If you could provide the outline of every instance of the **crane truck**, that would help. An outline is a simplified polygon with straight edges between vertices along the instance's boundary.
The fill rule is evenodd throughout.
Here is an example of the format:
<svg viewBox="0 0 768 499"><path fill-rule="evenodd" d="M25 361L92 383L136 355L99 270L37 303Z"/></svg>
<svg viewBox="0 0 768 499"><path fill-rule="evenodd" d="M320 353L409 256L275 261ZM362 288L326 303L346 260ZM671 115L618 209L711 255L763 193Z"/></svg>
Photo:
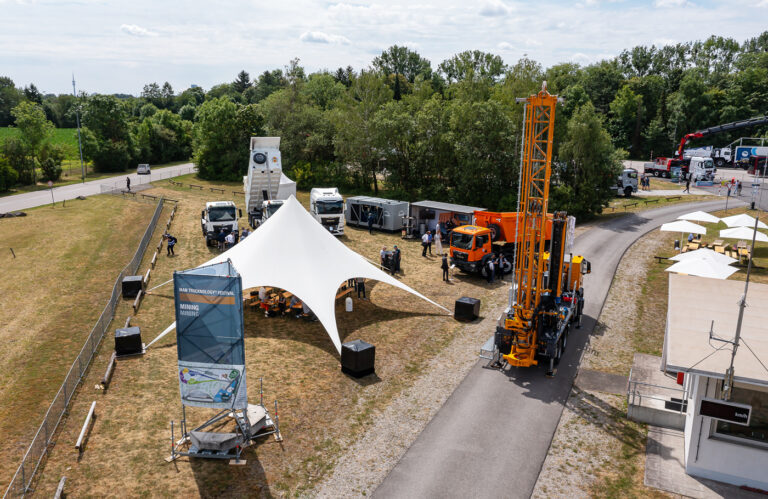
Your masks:
<svg viewBox="0 0 768 499"><path fill-rule="evenodd" d="M689 159L685 159L685 147L688 142L692 140L724 132L729 132L741 129L764 125L768 124L768 116L763 116L710 127L684 135L681 140L677 150L672 158L659 157L652 163L646 163L645 173L671 178L673 168L679 167L683 173L688 173ZM723 166L726 162L726 156L732 161L739 160L735 155L726 153L721 150L715 150L714 153L717 166Z"/></svg>
<svg viewBox="0 0 768 499"><path fill-rule="evenodd" d="M539 93L517 100L525 103L524 120L524 150L520 176L520 195L518 201L519 231L514 258L514 273L508 306L499 319L494 336L482 347L481 356L492 359L491 365L504 370L506 366L527 367L536 365L542 360L548 361L547 375L553 376L566 347L571 326L580 324L584 306L583 276L591 272L591 265L584 257L570 252L574 237L575 219L560 211L551 214L551 238L547 243L548 209L555 113L558 97L547 93L545 81Z"/></svg>

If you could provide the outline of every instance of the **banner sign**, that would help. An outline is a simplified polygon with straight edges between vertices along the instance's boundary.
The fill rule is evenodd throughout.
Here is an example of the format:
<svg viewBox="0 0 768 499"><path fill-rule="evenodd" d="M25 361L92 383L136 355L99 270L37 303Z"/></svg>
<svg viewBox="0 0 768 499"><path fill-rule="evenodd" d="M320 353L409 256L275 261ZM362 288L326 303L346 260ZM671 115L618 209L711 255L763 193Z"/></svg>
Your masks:
<svg viewBox="0 0 768 499"><path fill-rule="evenodd" d="M179 381L181 400L184 405L197 407L247 409L247 394L245 376L244 334L241 278L230 261L204 267L174 273L174 292L175 302Z"/></svg>
<svg viewBox="0 0 768 499"><path fill-rule="evenodd" d="M702 398L699 411L701 415L714 418L725 422L748 426L750 421L751 411L751 406L749 405L708 398Z"/></svg>

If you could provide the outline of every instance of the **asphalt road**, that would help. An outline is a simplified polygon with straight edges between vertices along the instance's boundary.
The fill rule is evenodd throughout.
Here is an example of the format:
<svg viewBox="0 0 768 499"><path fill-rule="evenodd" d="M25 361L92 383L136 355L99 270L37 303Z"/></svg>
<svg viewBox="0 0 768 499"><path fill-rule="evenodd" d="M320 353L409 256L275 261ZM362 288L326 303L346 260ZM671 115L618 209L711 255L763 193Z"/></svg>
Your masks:
<svg viewBox="0 0 768 499"><path fill-rule="evenodd" d="M585 280L586 305L582 328L571 332L568 348L554 378L545 377L545 367L512 369L504 373L484 367L488 361L480 359L374 493L374 498L462 498L471 497L494 498L527 498L531 495L573 383L588 335L592 333L619 262L627 249L642 235L682 214L696 210L713 211L724 208L724 202L715 202L679 204L613 219L586 232L577 238L574 250L592 262L592 272Z"/></svg>
<svg viewBox="0 0 768 499"><path fill-rule="evenodd" d="M152 170L151 175L138 175L134 173L123 175L116 177L90 181L53 188L53 201L58 202L73 199L79 196L90 196L102 193L102 185L123 190L126 186L126 177L130 177L132 186L191 173L195 167L191 162L179 165ZM52 203L51 190L47 189L4 197L0 198L0 213L21 210Z"/></svg>

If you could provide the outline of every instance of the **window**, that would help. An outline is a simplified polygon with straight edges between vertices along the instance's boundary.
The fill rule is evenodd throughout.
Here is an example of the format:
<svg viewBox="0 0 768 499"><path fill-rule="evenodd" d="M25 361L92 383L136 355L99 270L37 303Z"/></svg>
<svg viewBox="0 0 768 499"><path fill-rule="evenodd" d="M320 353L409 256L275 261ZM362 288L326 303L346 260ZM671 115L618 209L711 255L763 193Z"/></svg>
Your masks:
<svg viewBox="0 0 768 499"><path fill-rule="evenodd" d="M714 434L735 439L750 441L768 445L768 387L761 387L754 385L747 385L740 383L735 383L731 400L733 402L751 405L752 410L749 427L720 421L715 422ZM720 382L720 392L722 389L722 382Z"/></svg>
<svg viewBox="0 0 768 499"><path fill-rule="evenodd" d="M472 247L473 235L457 232L452 232L451 237L451 246L459 249L470 250Z"/></svg>
<svg viewBox="0 0 768 499"><path fill-rule="evenodd" d="M491 237L487 234L485 235L478 235L476 238L476 248L480 248L484 247L487 242L489 241L489 237Z"/></svg>
<svg viewBox="0 0 768 499"><path fill-rule="evenodd" d="M638 176L637 172L632 172L628 174L628 176L629 178L636 179Z"/></svg>
<svg viewBox="0 0 768 499"><path fill-rule="evenodd" d="M211 207L208 212L210 221L215 222L232 221L236 220L236 211L234 207Z"/></svg>
<svg viewBox="0 0 768 499"><path fill-rule="evenodd" d="M316 203L317 214L321 215L340 214L343 212L343 201L324 201L318 200Z"/></svg>

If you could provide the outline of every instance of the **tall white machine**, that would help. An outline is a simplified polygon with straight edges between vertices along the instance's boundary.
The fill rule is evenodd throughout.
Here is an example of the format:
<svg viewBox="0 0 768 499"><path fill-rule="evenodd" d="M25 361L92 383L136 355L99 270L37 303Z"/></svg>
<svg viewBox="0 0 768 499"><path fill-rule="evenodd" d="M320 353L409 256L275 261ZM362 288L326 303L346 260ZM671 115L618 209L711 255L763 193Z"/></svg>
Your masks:
<svg viewBox="0 0 768 499"><path fill-rule="evenodd" d="M248 173L244 178L244 187L246 206L250 225L255 226L256 221L261 221L264 202L278 199L278 191L280 187L282 168L280 148L280 137L251 137Z"/></svg>

